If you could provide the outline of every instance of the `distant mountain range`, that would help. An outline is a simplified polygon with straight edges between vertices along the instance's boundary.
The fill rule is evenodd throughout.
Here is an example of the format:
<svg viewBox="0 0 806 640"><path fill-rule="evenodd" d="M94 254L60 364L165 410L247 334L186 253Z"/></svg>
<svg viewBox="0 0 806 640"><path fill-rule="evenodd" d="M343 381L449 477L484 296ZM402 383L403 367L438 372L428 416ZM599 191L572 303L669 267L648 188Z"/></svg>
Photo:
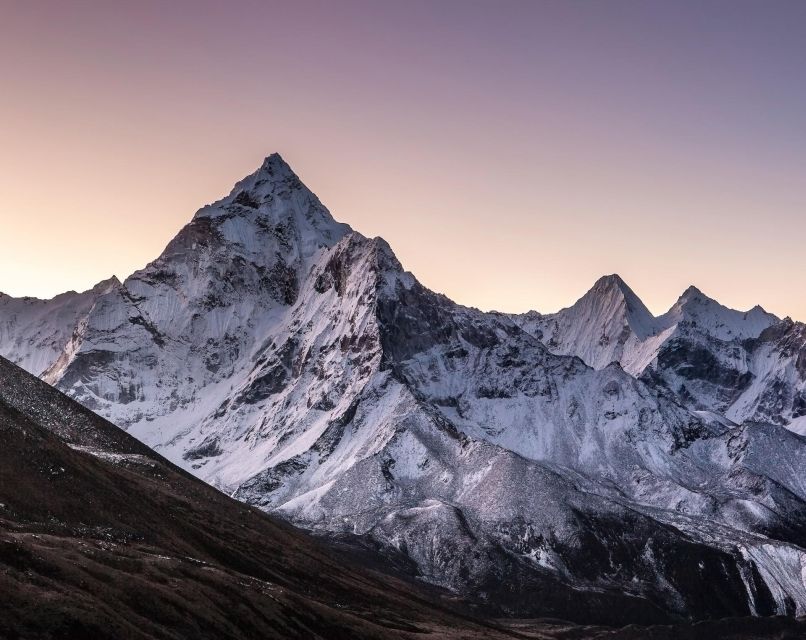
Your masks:
<svg viewBox="0 0 806 640"><path fill-rule="evenodd" d="M496 615L548 615L595 623L664 622L734 616L806 613L806 444L805 325L763 311L733 312L690 287L668 313L656 319L618 276L605 276L574 306L551 315L488 313L461 306L425 288L401 266L388 245L337 222L276 153L225 198L200 210L156 260L121 283L113 278L84 293L67 293L48 301L0 296L0 352L200 478L239 499L329 537L375 549L426 582L456 591Z"/></svg>
<svg viewBox="0 0 806 640"><path fill-rule="evenodd" d="M615 361L628 373L672 394L679 403L695 411L707 412L733 423L769 423L784 426L797 433L806 433L806 336L803 323L780 319L757 306L745 313L726 308L694 287L689 287L668 312L656 319L618 275L602 277L590 291L572 306L557 313L544 315L534 312L511 317L521 327L539 339L554 353L577 356L594 368L601 369Z"/></svg>

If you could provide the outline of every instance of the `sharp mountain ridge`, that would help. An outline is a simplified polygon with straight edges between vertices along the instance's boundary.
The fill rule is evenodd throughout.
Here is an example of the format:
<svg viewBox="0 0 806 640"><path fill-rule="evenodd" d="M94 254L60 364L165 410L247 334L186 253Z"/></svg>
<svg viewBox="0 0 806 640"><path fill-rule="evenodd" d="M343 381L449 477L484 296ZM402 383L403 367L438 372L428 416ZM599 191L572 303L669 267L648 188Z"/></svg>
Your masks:
<svg viewBox="0 0 806 640"><path fill-rule="evenodd" d="M806 610L806 485L800 472L806 462L806 441L796 433L803 410L803 325L756 310L733 312L690 288L669 312L656 319L618 276L603 277L573 306L554 315L486 313L459 305L424 287L404 269L385 240L368 238L337 222L276 153L223 199L200 210L157 259L125 280L68 296L70 313L50 314L50 324L35 330L16 311L20 301L0 298L0 351L195 475L239 499L329 537L369 546L391 558L404 559L412 575L470 598L497 615L551 615L586 622L663 622L743 615L803 614Z"/></svg>

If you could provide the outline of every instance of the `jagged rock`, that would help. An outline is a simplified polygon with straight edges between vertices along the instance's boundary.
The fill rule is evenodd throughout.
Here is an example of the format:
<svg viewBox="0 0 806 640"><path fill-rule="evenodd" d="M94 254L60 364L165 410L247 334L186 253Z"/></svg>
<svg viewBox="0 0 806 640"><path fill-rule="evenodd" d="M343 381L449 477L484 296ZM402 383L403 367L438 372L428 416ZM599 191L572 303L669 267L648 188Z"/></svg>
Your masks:
<svg viewBox="0 0 806 640"><path fill-rule="evenodd" d="M460 306L426 288L404 270L384 240L367 238L336 221L276 154L224 199L199 211L158 259L126 280L85 296L32 331L19 324L21 301L0 299L1 349L74 397L206 481L243 500L327 535L358 537L415 570L421 578L476 598L500 614L566 616L590 622L653 621L806 611L806 484L800 471L806 464L806 441L781 426L802 413L802 328L794 322L785 327L761 309L733 313L690 289L667 315L655 319L617 275L604 278L575 306L551 316L486 313ZM783 365L785 373L761 375L761 357ZM745 415L767 416L762 424L741 424Z"/></svg>

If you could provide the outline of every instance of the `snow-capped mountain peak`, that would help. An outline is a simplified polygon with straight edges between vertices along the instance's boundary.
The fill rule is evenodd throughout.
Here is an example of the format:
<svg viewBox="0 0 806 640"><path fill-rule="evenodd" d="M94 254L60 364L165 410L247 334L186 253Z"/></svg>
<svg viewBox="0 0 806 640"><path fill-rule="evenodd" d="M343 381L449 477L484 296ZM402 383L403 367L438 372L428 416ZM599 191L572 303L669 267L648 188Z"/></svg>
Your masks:
<svg viewBox="0 0 806 640"><path fill-rule="evenodd" d="M113 275L107 279L100 282L93 287L92 290L100 294L104 294L118 287L122 284L118 277Z"/></svg>
<svg viewBox="0 0 806 640"><path fill-rule="evenodd" d="M192 407L209 386L219 384L238 371L251 368L250 357L298 297L313 266L351 230L349 226L335 221L315 195L306 187L279 154L271 154L255 172L238 182L227 196L201 209L152 263L91 300L66 336L46 354L51 363L40 372L51 382L59 381L87 406L127 427L146 418L152 421L178 407ZM104 375L87 384L89 371L104 369Z"/></svg>
<svg viewBox="0 0 806 640"><path fill-rule="evenodd" d="M632 291L620 275L616 273L601 276L594 284L589 291L592 292L599 292L618 291L623 294L628 292L632 294Z"/></svg>
<svg viewBox="0 0 806 640"><path fill-rule="evenodd" d="M695 325L701 329L708 332L710 336L722 340L756 338L766 328L779 321L777 317L767 312L758 305L745 312L733 310L722 305L692 285L688 287L669 311L658 319L663 327L668 327L682 322Z"/></svg>
<svg viewBox="0 0 806 640"><path fill-rule="evenodd" d="M237 182L227 196L216 202L203 208L197 213L197 217L223 215L226 210L222 210L224 205L237 204L248 209L258 209L276 193L298 191L312 195L291 168L277 152L266 157L258 169Z"/></svg>
<svg viewBox="0 0 806 640"><path fill-rule="evenodd" d="M573 305L554 314L543 315L532 313L512 317L524 330L541 339L552 352L564 355L577 355L590 366L600 370L616 360L626 368L631 364L624 360L624 355L632 353L635 345L658 333L659 328L655 318L639 298L619 275L611 274L598 279L590 290Z"/></svg>
<svg viewBox="0 0 806 640"><path fill-rule="evenodd" d="M342 237L351 231L349 225L337 222L316 196L305 185L277 152L268 156L257 170L238 182L226 197L199 210L191 222L168 247L163 257L178 248L182 252L197 245L197 239L218 245L227 245L227 251L270 268L281 258L284 263L306 269L321 249L332 246Z"/></svg>
<svg viewBox="0 0 806 640"><path fill-rule="evenodd" d="M643 338L654 333L656 329L655 318L640 299L619 275L613 274L601 277L591 289L575 306L591 305L589 308L594 308L602 314L612 313L621 317L639 337Z"/></svg>
<svg viewBox="0 0 806 640"><path fill-rule="evenodd" d="M121 287L120 281L114 275L83 292L69 291L46 300L31 297L15 298L0 294L0 355L37 375L42 375L53 363L67 346L76 327L80 326L98 299Z"/></svg>
<svg viewBox="0 0 806 640"><path fill-rule="evenodd" d="M737 423L747 420L766 421L789 426L801 433L806 422L806 354L800 357L799 335L758 305L745 312L727 308L692 285L687 288L667 313L655 318L626 284L615 274L600 279L589 292L574 305L555 314L543 315L533 312L512 317L516 323L543 342L553 353L578 356L595 369L602 369L615 360L630 374L664 387L682 404L696 411L716 412Z"/></svg>
<svg viewBox="0 0 806 640"><path fill-rule="evenodd" d="M82 404L117 423L173 461L235 497L326 532L368 537L372 545L406 556L424 579L469 593L486 592L491 600L537 584L541 596L524 598L509 613L571 615L578 598L593 599L601 616L615 603L637 598L660 619L806 610L805 556L806 486L796 471L806 465L806 444L783 428L746 427L723 410L730 405L780 413L781 394L756 395L739 336L753 336L758 326L776 320L761 310L732 312L690 288L668 315L656 319L619 275L604 276L572 306L555 314L511 316L462 307L420 285L381 238L369 239L339 223L276 153L220 200L201 209L155 261L126 279L105 281L90 295L68 294L69 306L0 299L0 347L18 352L28 367ZM757 360L785 357L791 371L806 371L801 332L795 326L765 333ZM806 415L806 397L785 397L792 416ZM728 342L710 334L730 329ZM770 389L777 391L779 378L768 375ZM552 605L544 595L561 593ZM617 599L598 600L607 591Z"/></svg>
<svg viewBox="0 0 806 640"><path fill-rule="evenodd" d="M699 288L692 284L687 287L687 288L680 297L680 299L689 299L706 298L710 300Z"/></svg>

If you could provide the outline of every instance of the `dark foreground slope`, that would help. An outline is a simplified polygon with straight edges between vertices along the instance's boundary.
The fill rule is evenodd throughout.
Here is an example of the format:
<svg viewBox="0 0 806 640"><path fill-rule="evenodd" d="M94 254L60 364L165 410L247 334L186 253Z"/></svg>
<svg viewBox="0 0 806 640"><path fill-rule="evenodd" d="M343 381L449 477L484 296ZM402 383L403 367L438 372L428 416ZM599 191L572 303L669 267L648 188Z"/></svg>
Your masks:
<svg viewBox="0 0 806 640"><path fill-rule="evenodd" d="M174 467L139 442L0 357L0 638L133 638L665 638L798 638L806 634L806 627L789 619L724 620L691 627L630 628L617 630L541 622L488 624L465 616L441 594L353 565L338 554L302 533L228 497Z"/></svg>

